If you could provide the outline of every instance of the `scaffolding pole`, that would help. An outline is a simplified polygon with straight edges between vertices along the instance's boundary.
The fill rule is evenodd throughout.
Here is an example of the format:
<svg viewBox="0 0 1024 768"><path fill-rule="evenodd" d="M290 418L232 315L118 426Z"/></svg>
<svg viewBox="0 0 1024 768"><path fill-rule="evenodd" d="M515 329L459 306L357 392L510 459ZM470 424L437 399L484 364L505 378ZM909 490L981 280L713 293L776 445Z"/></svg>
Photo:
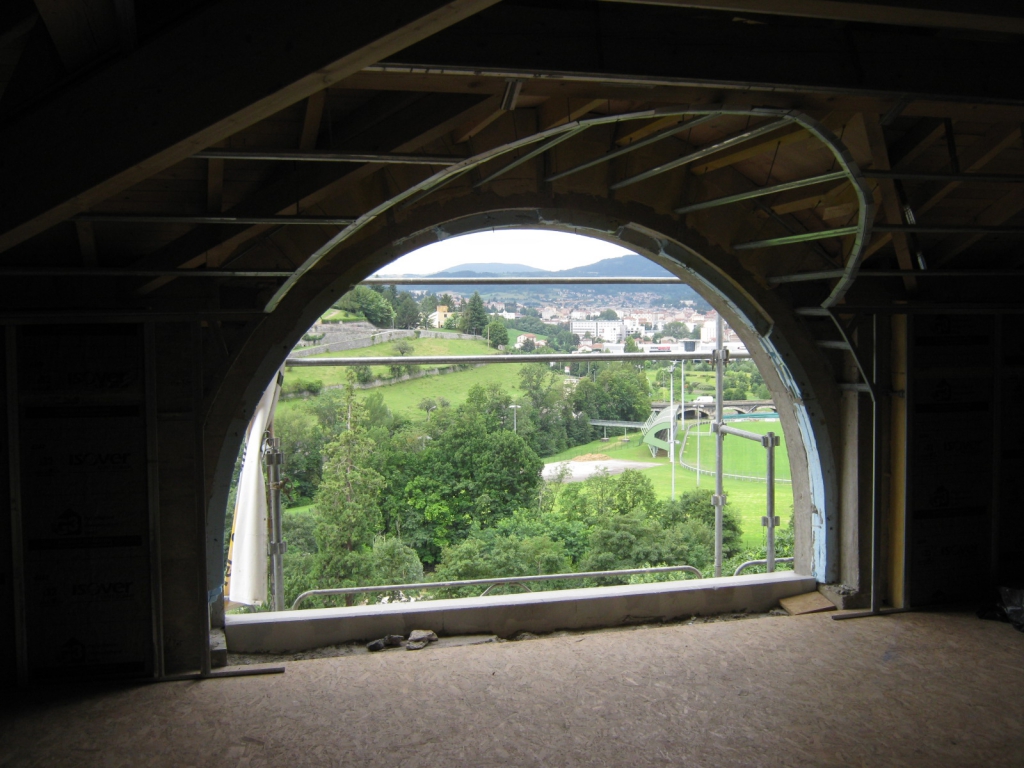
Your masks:
<svg viewBox="0 0 1024 768"><path fill-rule="evenodd" d="M284 594L283 555L287 548L283 540L282 523L281 494L282 485L281 472L284 457L280 449L281 438L268 437L265 447L265 459L268 479L269 507L271 522L271 536L269 545L272 575L272 606L275 611L285 610Z"/></svg>
<svg viewBox="0 0 1024 768"><path fill-rule="evenodd" d="M716 381L715 399L716 403L716 450L715 493L712 500L715 510L715 556L714 563L715 577L721 577L723 560L723 511L725 500L723 485L723 460L724 434L721 429L724 423L723 404L724 364L723 338L724 328L720 312L716 320L716 347L714 356Z"/></svg>

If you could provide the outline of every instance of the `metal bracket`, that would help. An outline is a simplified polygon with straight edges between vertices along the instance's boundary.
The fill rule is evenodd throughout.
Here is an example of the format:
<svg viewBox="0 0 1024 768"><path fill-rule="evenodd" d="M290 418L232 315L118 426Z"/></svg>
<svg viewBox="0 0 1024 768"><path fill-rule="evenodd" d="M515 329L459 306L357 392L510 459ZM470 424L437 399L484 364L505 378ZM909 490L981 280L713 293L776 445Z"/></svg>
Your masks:
<svg viewBox="0 0 1024 768"><path fill-rule="evenodd" d="M278 554L284 555L287 551L287 542L283 541L279 542L269 542L269 554L273 555Z"/></svg>
<svg viewBox="0 0 1024 768"><path fill-rule="evenodd" d="M769 524L769 516L761 516L761 525L768 528L770 524L772 527L777 527L781 525L780 518L779 516L774 516L773 521Z"/></svg>

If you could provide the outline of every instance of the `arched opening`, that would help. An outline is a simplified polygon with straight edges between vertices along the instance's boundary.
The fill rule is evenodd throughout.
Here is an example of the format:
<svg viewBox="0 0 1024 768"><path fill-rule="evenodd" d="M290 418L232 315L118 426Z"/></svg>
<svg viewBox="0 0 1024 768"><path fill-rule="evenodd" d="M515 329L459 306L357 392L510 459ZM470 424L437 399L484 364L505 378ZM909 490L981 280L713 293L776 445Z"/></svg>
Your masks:
<svg viewBox="0 0 1024 768"><path fill-rule="evenodd" d="M827 568L827 527L821 527L826 518L817 511L827 509L825 500L829 491L822 464L823 452L819 443L820 437L810 428L814 421L808 407L807 391L796 387L799 378L784 361L793 357L768 313L743 290L730 290L729 281L715 281L718 270L708 268L708 262L693 250L639 225L623 226L613 219L605 230L594 226L597 220L592 213L560 210L557 218L543 216L540 211L525 212L518 209L474 214L417 231L386 245L366 260L363 275L372 272L383 261L390 261L412 252L429 241L500 228L523 228L525 219L530 227L574 233L622 244L688 281L728 322L750 352L770 391L786 435L791 436L786 445L788 463L792 466L793 515L797 532L796 569L807 575L823 574ZM316 307L318 317L357 279L348 278L341 285L321 290ZM309 326L293 330L291 338L301 337ZM279 366L283 357L275 350L272 358Z"/></svg>

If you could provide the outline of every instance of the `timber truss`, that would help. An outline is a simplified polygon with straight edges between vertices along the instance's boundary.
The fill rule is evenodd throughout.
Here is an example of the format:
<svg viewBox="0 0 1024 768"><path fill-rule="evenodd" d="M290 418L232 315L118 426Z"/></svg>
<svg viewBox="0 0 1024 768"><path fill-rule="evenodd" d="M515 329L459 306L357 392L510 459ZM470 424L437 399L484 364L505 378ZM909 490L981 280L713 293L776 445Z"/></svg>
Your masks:
<svg viewBox="0 0 1024 768"><path fill-rule="evenodd" d="M451 1L383 2L370 9L329 2L194 3L187 13L150 0L118 0L108 9L73 1L85 24L73 23L46 0L20 0L0 22L0 292L5 320L22 323L66 318L199 319L229 359L255 321L274 311L303 279L359 281L347 254L363 240L434 211L437 225L479 200L479 210L596 201L663 217L729 257L729 267L785 301L830 351L853 351L863 317L894 312L1019 312L1024 196L1024 87L1012 74L1024 25L1024 13L986 2L966 13L927 3L793 3Z"/></svg>

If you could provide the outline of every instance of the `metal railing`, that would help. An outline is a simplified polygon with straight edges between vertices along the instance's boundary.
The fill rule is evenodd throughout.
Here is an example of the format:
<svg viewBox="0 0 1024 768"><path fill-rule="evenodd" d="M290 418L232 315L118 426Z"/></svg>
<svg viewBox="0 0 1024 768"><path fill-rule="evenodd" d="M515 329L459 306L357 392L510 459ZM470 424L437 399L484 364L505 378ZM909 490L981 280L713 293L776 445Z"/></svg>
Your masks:
<svg viewBox="0 0 1024 768"><path fill-rule="evenodd" d="M746 568L758 565L768 565L768 559L760 559L756 560L746 561L737 568L733 575L736 576L740 575ZM786 557L782 558L774 558L774 564L783 563L792 563L794 559L793 557Z"/></svg>
<svg viewBox="0 0 1024 768"><path fill-rule="evenodd" d="M626 576L630 575L684 572L693 573L698 579L703 577L701 570L689 565L681 565L618 570L522 576L437 582L426 582L396 585L341 588L309 590L300 594L293 603L292 610L296 610L303 601L310 597L317 596L359 594L471 586L489 585L480 596L484 596L495 586L505 584L518 585L526 591L531 591L524 583L545 581Z"/></svg>

